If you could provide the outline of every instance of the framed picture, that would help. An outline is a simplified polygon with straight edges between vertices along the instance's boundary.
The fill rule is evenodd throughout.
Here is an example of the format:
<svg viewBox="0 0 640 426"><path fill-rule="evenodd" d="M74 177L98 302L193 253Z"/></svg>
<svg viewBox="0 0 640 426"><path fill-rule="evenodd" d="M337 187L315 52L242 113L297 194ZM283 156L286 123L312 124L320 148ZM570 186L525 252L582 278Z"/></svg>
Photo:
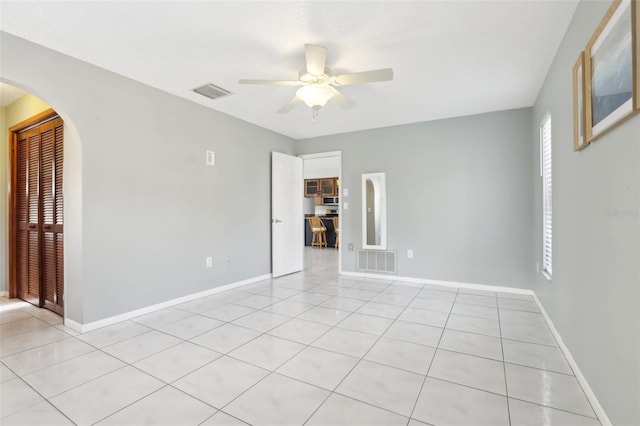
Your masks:
<svg viewBox="0 0 640 426"><path fill-rule="evenodd" d="M633 58L633 67L635 74L634 96L635 100L635 107L637 111L640 111L640 0L634 0L631 7L632 9L632 20L635 51Z"/></svg>
<svg viewBox="0 0 640 426"><path fill-rule="evenodd" d="M615 0L602 20L586 47L584 66L585 74L585 135L588 143L631 116L638 108L638 70L637 59L633 52L637 47L634 38L638 39L638 0Z"/></svg>
<svg viewBox="0 0 640 426"><path fill-rule="evenodd" d="M574 125L574 151L581 150L589 144L585 134L585 110L584 106L585 92L584 63L585 53L581 52L573 68L573 103Z"/></svg>

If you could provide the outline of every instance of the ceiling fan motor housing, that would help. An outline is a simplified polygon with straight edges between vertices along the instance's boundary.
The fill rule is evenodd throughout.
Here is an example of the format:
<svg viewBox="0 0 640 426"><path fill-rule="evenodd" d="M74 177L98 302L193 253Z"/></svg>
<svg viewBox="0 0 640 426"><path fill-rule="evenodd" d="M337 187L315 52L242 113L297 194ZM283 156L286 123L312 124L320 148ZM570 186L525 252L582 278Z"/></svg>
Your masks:
<svg viewBox="0 0 640 426"><path fill-rule="evenodd" d="M325 84L323 83L329 84L331 77L330 70L326 67L323 74L319 76L313 74L309 72L305 69L301 69L299 72L299 80L304 83L311 84Z"/></svg>

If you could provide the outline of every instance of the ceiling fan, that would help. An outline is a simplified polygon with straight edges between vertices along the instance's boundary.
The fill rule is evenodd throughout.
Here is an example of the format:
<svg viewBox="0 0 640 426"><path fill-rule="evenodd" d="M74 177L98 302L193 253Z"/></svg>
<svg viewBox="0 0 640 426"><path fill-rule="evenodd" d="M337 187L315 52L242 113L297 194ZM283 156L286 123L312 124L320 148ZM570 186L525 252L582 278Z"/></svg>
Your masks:
<svg viewBox="0 0 640 426"><path fill-rule="evenodd" d="M296 96L292 97L277 113L287 113L302 101L313 110L313 117L315 118L319 109L331 100L344 109L349 109L356 105L355 102L337 90L334 86L342 86L393 80L393 72L391 68L338 75L332 75L329 69L325 67L326 63L326 48L318 45L305 44L305 57L306 67L299 72L298 80L257 80L245 79L239 80L239 84L255 84L301 86L296 92Z"/></svg>

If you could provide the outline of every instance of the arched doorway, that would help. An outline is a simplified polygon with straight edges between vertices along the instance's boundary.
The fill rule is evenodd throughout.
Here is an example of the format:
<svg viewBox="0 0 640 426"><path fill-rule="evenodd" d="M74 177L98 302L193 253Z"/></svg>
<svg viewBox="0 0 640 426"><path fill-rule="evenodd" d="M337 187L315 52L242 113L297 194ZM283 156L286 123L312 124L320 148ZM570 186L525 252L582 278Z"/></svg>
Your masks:
<svg viewBox="0 0 640 426"><path fill-rule="evenodd" d="M72 120L65 111L64 107L48 100L31 88L15 82L0 79L0 83L7 83L24 91L31 102L29 106L19 108L22 119L42 113L47 109L52 109L64 121L63 132L64 143L63 154L64 236L63 254L62 287L63 296L57 300L63 302L64 312L64 324L77 331L82 331L83 316L82 259L82 152L79 134ZM0 185L3 189L0 193L0 207L2 211L2 221L6 230L3 234L0 243L8 247L10 242L9 233L10 225L9 208L10 210L8 189L11 176L8 172L10 159L9 152L10 133L8 129L20 121L13 116L1 121L3 134L0 138L3 165L0 169L8 171L0 176ZM0 253L0 264L7 265L6 272L7 284L5 288L9 294L12 283L9 277L8 249L4 253Z"/></svg>

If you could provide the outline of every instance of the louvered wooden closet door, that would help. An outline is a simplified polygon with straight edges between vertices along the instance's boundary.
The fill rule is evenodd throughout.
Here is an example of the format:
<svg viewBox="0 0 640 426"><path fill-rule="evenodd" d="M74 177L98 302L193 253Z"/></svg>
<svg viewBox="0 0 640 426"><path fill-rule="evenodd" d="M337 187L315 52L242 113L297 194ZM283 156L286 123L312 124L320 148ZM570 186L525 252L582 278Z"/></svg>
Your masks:
<svg viewBox="0 0 640 426"><path fill-rule="evenodd" d="M44 307L63 315L63 291L64 285L63 262L63 121L59 117L52 120L18 134L16 150L16 212L17 223L16 236L16 276L18 297L36 305Z"/></svg>
<svg viewBox="0 0 640 426"><path fill-rule="evenodd" d="M42 273L43 303L45 307L58 313L63 314L63 219L62 180L63 150L63 125L62 120L58 118L41 126L41 177L40 181L41 187L42 219Z"/></svg>
<svg viewBox="0 0 640 426"><path fill-rule="evenodd" d="M17 264L16 277L19 297L31 303L40 305L40 275L39 232L39 202L38 189L39 183L39 163L40 135L38 129L31 129L18 135L16 162L17 174L16 188L17 192L17 242L16 246L17 258Z"/></svg>

